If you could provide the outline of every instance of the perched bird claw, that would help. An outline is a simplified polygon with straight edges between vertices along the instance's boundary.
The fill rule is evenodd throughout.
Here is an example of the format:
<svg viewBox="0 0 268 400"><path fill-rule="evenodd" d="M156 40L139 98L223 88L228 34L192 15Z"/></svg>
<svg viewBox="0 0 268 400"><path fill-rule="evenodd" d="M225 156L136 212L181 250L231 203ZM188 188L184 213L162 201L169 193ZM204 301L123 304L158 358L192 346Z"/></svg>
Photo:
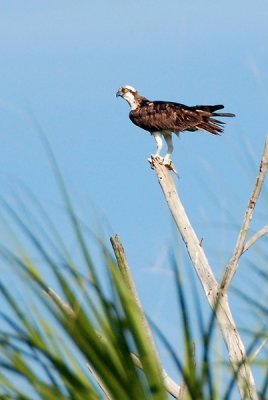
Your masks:
<svg viewBox="0 0 268 400"><path fill-rule="evenodd" d="M164 162L164 158L160 156L156 155L151 155L147 160L151 163L155 160L157 160L162 164Z"/></svg>
<svg viewBox="0 0 268 400"><path fill-rule="evenodd" d="M165 163L164 162L164 158L158 155L157 156L153 156L153 158L158 160L160 163L161 164Z"/></svg>
<svg viewBox="0 0 268 400"><path fill-rule="evenodd" d="M164 159L163 165L167 168L173 172L178 176L179 176L171 160L169 161L165 161Z"/></svg>
<svg viewBox="0 0 268 400"><path fill-rule="evenodd" d="M163 158L164 157L152 155L147 159L151 166L154 162L154 160L160 161L159 162L159 163L165 166L165 167L173 172L179 177L179 176L171 160L168 161Z"/></svg>

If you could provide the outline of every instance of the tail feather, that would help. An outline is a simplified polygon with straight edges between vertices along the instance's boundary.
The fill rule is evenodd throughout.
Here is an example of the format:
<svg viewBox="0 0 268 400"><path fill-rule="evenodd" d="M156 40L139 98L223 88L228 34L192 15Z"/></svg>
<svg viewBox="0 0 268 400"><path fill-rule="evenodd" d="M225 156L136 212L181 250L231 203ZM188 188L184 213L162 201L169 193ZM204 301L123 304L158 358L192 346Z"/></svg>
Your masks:
<svg viewBox="0 0 268 400"><path fill-rule="evenodd" d="M210 113L214 113L213 112L224 108L224 105L199 105L192 107L193 109L198 110L205 111Z"/></svg>
<svg viewBox="0 0 268 400"><path fill-rule="evenodd" d="M235 114L231 113L215 113L215 111L220 110L224 108L224 105L196 105L198 106L191 107L196 111L201 111L212 114L213 116L230 117L235 117Z"/></svg>
<svg viewBox="0 0 268 400"><path fill-rule="evenodd" d="M201 122L198 126L199 129L202 129L208 131L208 132L216 135L220 135L224 130L223 124L224 126L225 124L225 122L224 122L210 117L205 120ZM215 115L217 114L213 114L213 116Z"/></svg>
<svg viewBox="0 0 268 400"><path fill-rule="evenodd" d="M212 134L216 135L220 135L223 131L223 127L222 127L218 124L211 123L210 121L208 122L204 122L200 123L197 127L199 129L204 130Z"/></svg>
<svg viewBox="0 0 268 400"><path fill-rule="evenodd" d="M210 118L206 121L213 124L218 125L220 126L225 124L225 122L218 120L217 120L213 118ZM214 113L213 116L215 115Z"/></svg>
<svg viewBox="0 0 268 400"><path fill-rule="evenodd" d="M235 114L231 113L214 113L214 111L212 115L214 116L227 117L235 117Z"/></svg>
<svg viewBox="0 0 268 400"><path fill-rule="evenodd" d="M201 110L202 111L206 112L210 112L210 115L204 116L203 120L198 126L199 129L203 129L211 133L216 135L220 135L224 130L223 126L224 126L225 122L219 120L214 118L215 117L235 117L235 114L231 113L219 113L213 112L223 108L225 107L222 105L216 105L214 106L203 106Z"/></svg>
<svg viewBox="0 0 268 400"><path fill-rule="evenodd" d="M188 128L187 130L195 130L199 129L204 130L210 133L215 135L219 135L223 132L225 123L213 117L235 117L235 114L231 113L222 113L214 112L224 108L224 106L220 104L217 105L199 105L189 108L193 111L199 114L200 118L200 122L192 128Z"/></svg>

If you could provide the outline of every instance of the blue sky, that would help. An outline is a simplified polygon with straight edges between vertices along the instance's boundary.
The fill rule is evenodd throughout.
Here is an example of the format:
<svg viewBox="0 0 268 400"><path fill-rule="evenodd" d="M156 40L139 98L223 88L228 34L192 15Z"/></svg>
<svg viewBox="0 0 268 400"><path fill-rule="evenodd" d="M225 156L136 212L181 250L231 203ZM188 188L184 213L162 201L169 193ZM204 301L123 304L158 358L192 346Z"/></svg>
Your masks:
<svg viewBox="0 0 268 400"><path fill-rule="evenodd" d="M145 309L174 341L177 331L172 314L165 311L175 299L168 256L176 241L175 230L154 175L146 160L154 150L154 143L149 134L132 125L128 118L128 104L114 97L118 87L127 84L134 86L145 96L151 99L172 100L190 105L223 103L227 111L237 114L237 118L227 121L225 133L219 138L203 132L182 134L180 139L174 138L175 149L173 161L180 175L178 188L192 222L203 242L218 277L231 252L256 174L266 132L268 128L267 117L268 95L268 4L266 0L213 2L208 0L201 1L102 1L1 1L0 3L0 133L1 137L0 158L1 195L7 198L24 183L44 203L52 218L61 220L62 205L47 157L29 117L33 115L39 122L48 137L80 215L90 225L105 224L107 235L117 232L122 238ZM252 225L257 229L267 223L263 200L259 208L262 212ZM178 251L179 256L187 260L181 246Z"/></svg>

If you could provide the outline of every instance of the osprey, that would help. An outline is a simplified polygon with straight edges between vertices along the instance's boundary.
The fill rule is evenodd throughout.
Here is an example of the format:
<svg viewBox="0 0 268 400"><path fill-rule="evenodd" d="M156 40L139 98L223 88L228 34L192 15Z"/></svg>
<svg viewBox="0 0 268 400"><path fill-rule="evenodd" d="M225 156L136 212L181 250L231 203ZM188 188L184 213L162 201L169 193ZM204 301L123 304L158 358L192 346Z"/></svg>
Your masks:
<svg viewBox="0 0 268 400"><path fill-rule="evenodd" d="M173 150L172 133L178 134L183 131L191 131L204 130L212 134L217 135L223 132L223 127L224 123L214 117L233 117L236 115L229 113L221 113L215 112L224 108L224 105L199 105L190 107L180 103L164 101L151 101L140 95L136 89L128 85L120 88L115 95L120 96L128 102L131 108L129 115L130 120L136 125L152 134L156 142L157 149L153 157L160 157L165 165L171 165L171 157ZM167 144L167 151L163 159L160 155L163 145L162 136Z"/></svg>

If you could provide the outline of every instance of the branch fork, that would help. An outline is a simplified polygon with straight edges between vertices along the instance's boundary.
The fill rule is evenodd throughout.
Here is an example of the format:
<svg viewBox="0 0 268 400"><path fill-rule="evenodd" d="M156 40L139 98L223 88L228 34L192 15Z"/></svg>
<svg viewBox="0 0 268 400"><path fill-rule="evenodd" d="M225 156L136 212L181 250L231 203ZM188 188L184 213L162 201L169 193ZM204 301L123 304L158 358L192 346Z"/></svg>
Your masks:
<svg viewBox="0 0 268 400"><path fill-rule="evenodd" d="M248 362L244 345L234 322L229 305L227 292L238 266L239 259L243 253L259 239L264 235L268 233L268 224L264 227L246 242L246 239L255 207L261 191L268 168L268 135L267 135L258 175L246 211L244 219L231 259L227 265L221 283L217 282L205 253L202 247L202 243L198 238L190 222L179 197L172 177L167 168L154 158L150 162L151 166L155 171L169 208L184 242L193 265L202 285L208 301L215 315L229 353L229 358L237 377L237 384L242 399L246 399L257 400L257 393L254 378Z"/></svg>
<svg viewBox="0 0 268 400"><path fill-rule="evenodd" d="M238 236L236 244L234 249L233 254L226 267L221 283L221 290L227 291L236 272L238 267L238 262L242 254L251 246L261 237L268 232L268 227L266 226L259 231L253 237L246 242L246 238L250 227L250 223L252 219L254 210L260 194L265 178L268 168L268 134L266 138L262 158L260 164L259 173L257 177L245 214L241 229Z"/></svg>

